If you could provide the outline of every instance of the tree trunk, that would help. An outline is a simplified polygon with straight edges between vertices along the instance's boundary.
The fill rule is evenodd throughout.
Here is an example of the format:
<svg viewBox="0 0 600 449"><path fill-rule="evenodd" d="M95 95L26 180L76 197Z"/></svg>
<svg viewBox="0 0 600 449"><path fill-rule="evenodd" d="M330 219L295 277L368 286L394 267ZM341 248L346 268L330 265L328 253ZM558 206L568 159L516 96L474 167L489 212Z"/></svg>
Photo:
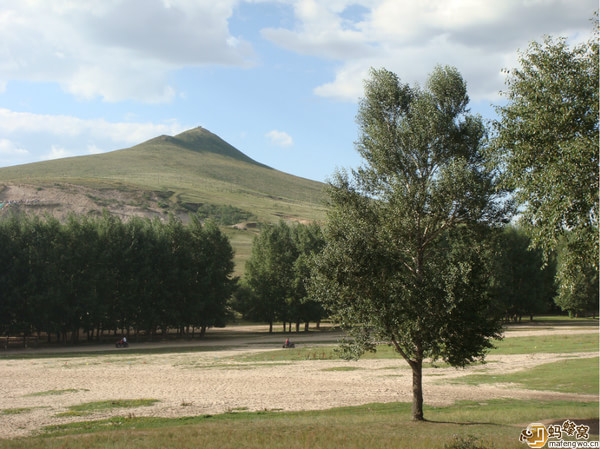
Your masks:
<svg viewBox="0 0 600 449"><path fill-rule="evenodd" d="M273 331L273 323L271 320L269 323L269 333L272 333Z"/></svg>
<svg viewBox="0 0 600 449"><path fill-rule="evenodd" d="M412 369L413 379L413 393L412 412L412 416L413 420L418 421L424 421L423 406L422 372L422 359L418 359L410 364Z"/></svg>

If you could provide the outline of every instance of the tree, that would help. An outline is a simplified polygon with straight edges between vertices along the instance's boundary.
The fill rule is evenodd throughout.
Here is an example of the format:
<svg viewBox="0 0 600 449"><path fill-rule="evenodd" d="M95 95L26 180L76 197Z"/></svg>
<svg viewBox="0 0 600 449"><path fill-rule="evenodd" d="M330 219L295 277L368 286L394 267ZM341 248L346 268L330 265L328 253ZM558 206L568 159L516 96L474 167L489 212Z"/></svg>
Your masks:
<svg viewBox="0 0 600 449"><path fill-rule="evenodd" d="M499 301L502 305L505 317L509 319L520 319L522 315L529 315L531 320L534 314L547 312L552 302L555 291L554 284L555 264L553 260L545 264L540 249L530 249L530 239L523 229L508 225L499 236L499 251L494 256L495 263L494 278L496 286L495 291Z"/></svg>
<svg viewBox="0 0 600 449"><path fill-rule="evenodd" d="M587 265L582 267L573 264L571 260L574 255L572 250L570 249L569 240L577 238L568 231L561 240L558 246L557 255L558 274L559 272L558 282L561 287L558 294L555 298L555 302L563 311L567 311L571 317L583 316L587 313L591 313L595 318L599 305L599 287L598 270L591 265Z"/></svg>
<svg viewBox="0 0 600 449"><path fill-rule="evenodd" d="M321 304L310 297L307 291L307 285L310 278L311 266L311 261L313 257L321 251L325 243L321 227L317 223L312 223L307 225L301 224L297 224L291 228L293 241L296 247L298 255L294 263L293 268L294 278L292 284L292 295L294 307L293 315L296 322L296 331L299 332L299 324L301 321L305 323L305 330L308 331L309 322L312 321L319 323L326 314Z"/></svg>
<svg viewBox="0 0 600 449"><path fill-rule="evenodd" d="M206 329L211 326L224 327L227 319L230 315L227 302L235 289L238 279L232 277L234 269L234 253L228 238L221 232L216 223L210 220L203 224L198 216L193 216L189 226L190 234L190 240L192 275L193 286L191 299L192 307L189 319L194 317L190 324L201 327L201 336L205 333Z"/></svg>
<svg viewBox="0 0 600 449"><path fill-rule="evenodd" d="M487 234L493 230L490 226L503 216L494 195L492 175L485 169L485 159L482 149L485 133L481 118L468 114L466 84L455 68L438 66L429 77L425 88L413 87L401 83L395 74L384 69L371 71L357 117L361 133L356 146L365 163L350 176L346 173L338 173L328 187L329 199L328 223L324 231L326 246L316 260L311 291L354 338L344 349L347 356L359 356L366 350L373 350L377 341L388 341L411 367L413 378L413 420L423 420L422 366L425 358L442 359L454 366L464 366L484 356L493 338L499 337L501 325L491 297L488 279L491 270Z"/></svg>
<svg viewBox="0 0 600 449"><path fill-rule="evenodd" d="M570 295L580 281L579 274L590 270L596 273L589 278L597 278L598 266L599 110L599 67L598 24L596 20L592 39L570 49L565 38L554 39L548 36L542 43L533 42L526 51L520 54L520 67L508 72L507 89L503 94L508 100L507 105L496 108L500 118L494 123L495 135L492 148L497 164L502 168L504 186L513 190L522 211L523 219L532 237L532 246L541 248L546 255L557 250L565 233L569 234L557 275L559 299Z"/></svg>
<svg viewBox="0 0 600 449"><path fill-rule="evenodd" d="M282 221L276 225L266 225L254 240L251 255L246 264L246 284L253 290L255 302L253 306L248 312L248 316L268 322L270 326L268 331L272 332L273 321L280 319L287 321L288 317L286 310L286 300L291 297L291 281L294 277L293 265L298 255L288 226Z"/></svg>
<svg viewBox="0 0 600 449"><path fill-rule="evenodd" d="M276 225L267 225L255 239L251 256L246 265L245 287L236 296L236 307L246 318L268 321L272 330L272 322L277 319L287 323L296 323L296 331L299 331L300 322L304 322L307 331L309 321L320 321L324 314L322 306L308 296L306 289L307 280L310 276L310 258L321 249L324 243L321 228L316 224L305 225L301 224L289 225L281 221Z"/></svg>

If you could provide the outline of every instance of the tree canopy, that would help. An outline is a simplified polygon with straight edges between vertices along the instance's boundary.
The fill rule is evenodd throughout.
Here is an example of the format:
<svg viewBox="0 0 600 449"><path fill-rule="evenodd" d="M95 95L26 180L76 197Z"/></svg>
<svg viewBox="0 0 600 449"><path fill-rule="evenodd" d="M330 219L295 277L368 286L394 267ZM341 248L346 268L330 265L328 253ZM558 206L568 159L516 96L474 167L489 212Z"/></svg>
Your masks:
<svg viewBox="0 0 600 449"><path fill-rule="evenodd" d="M289 225L282 221L275 225L266 225L254 240L251 256L246 264L245 285L249 288L240 290L236 306L246 318L269 322L271 332L273 321L296 323L298 331L299 322L320 321L324 313L320 304L310 300L306 291L306 283L310 273L310 259L324 244L321 228L315 224L305 225L301 224Z"/></svg>
<svg viewBox="0 0 600 449"><path fill-rule="evenodd" d="M598 271L599 118L599 67L598 24L596 20L592 38L583 44L570 47L565 38L545 38L542 43L534 42L519 57L520 67L507 72L506 91L502 92L508 103L497 108L499 118L494 124L495 133L491 148L503 176L503 185L512 190L521 210L524 223L532 236L532 246L541 248L547 256L561 247L562 255L557 274L559 303L568 302L581 280L581 272ZM587 278L597 278L597 274Z"/></svg>
<svg viewBox="0 0 600 449"><path fill-rule="evenodd" d="M236 282L231 275L233 271L233 252L227 239L213 223L202 224L196 216L187 227L173 217L166 223L135 218L125 223L106 213L101 217L93 218L73 215L63 224L54 219L15 215L0 220L0 335L46 333L49 337L56 334L64 341L77 342L81 328L91 336L105 330L144 331L153 335L157 330L199 328L202 334L209 326L223 326L228 315L227 303Z"/></svg>
<svg viewBox="0 0 600 449"><path fill-rule="evenodd" d="M503 310L504 315L507 320L520 320L523 315L528 315L531 319L534 314L547 313L552 306L555 293L554 277L556 270L555 257L545 263L541 250L530 248L531 239L524 230L518 227L508 225L497 237L498 248L494 256L494 270L493 274L494 290L497 300Z"/></svg>
<svg viewBox="0 0 600 449"><path fill-rule="evenodd" d="M436 67L423 88L402 84L396 74L384 69L371 71L357 117L361 135L355 146L365 162L357 171L337 173L330 183L328 221L324 231L327 246L316 260L311 291L344 327L349 329L354 338L345 349L350 357L374 348L374 341L388 341L408 363L413 371L413 419L423 420L422 364L425 357L444 360L454 366L463 366L483 357L500 331L497 308L493 304L489 286L491 262L488 234L504 214L495 195L493 176L485 168L485 155L482 151L485 131L481 118L469 113L466 84L458 71L451 67Z"/></svg>

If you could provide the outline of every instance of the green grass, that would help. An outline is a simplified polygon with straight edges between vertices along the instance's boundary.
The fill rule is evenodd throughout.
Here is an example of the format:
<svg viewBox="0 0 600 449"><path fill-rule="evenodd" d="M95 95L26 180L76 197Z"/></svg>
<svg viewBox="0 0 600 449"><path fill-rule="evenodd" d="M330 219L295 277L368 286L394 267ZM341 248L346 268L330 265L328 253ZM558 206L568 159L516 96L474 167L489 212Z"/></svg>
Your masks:
<svg viewBox="0 0 600 449"><path fill-rule="evenodd" d="M569 335L562 334L558 335L527 337L512 337L494 342L496 348L492 349L488 354L501 355L537 353L562 353L585 352L599 352L598 334L579 334ZM305 346L295 348L235 356L234 360L241 362L291 361L312 360L335 360L339 359L334 346ZM368 359L396 359L400 357L391 345L379 345L375 353L365 353L361 358ZM447 366L439 361L435 366Z"/></svg>
<svg viewBox="0 0 600 449"><path fill-rule="evenodd" d="M576 325L584 325L582 326L591 325L598 326L599 322L599 318L597 317L594 318L590 317L581 317L577 318L566 315L542 315L538 316L534 316L533 322L526 320L522 321L519 325L525 325L529 324L538 325L563 325L567 326Z"/></svg>
<svg viewBox="0 0 600 449"><path fill-rule="evenodd" d="M595 352L599 352L598 334L582 334L568 335L568 334L534 337L512 337L493 342L497 347L491 350L490 354L504 355L509 354ZM291 349L284 349L253 354L246 354L230 358L237 362L285 362L305 360L338 360L339 358L335 351L336 345L328 346L304 346ZM140 348L133 345L126 350L128 356L138 356L154 354L166 354L220 351L232 347L225 344L217 346L183 346L149 347ZM0 360L22 359L55 358L69 359L85 357L95 357L111 355L115 355L114 348L101 351L82 351L65 353L55 352L34 352L13 354L9 352L0 354ZM379 345L376 353L367 353L362 356L366 359L398 359L399 356L390 345ZM251 333L252 336L261 336L265 333ZM447 366L438 361L435 366Z"/></svg>
<svg viewBox="0 0 600 449"><path fill-rule="evenodd" d="M438 407L428 406L425 392L425 415L428 422L412 422L409 403L372 404L358 407L345 407L322 411L286 412L271 410L254 412L233 408L229 413L178 418L144 418L131 415L93 421L85 421L47 427L40 435L0 441L0 449L59 448L139 448L143 449L204 447L293 449L300 448L390 448L433 449L446 447L456 441L456 434L466 441L471 438L484 448L524 448L518 440L520 432L531 422L561 422L566 419L589 424L598 421L598 402L516 400L512 399L458 402L450 406ZM517 383L526 388L566 392L598 394L598 357L587 359L573 358L502 376L495 376L492 369L489 374L468 375L462 379L466 383L505 382ZM547 337L511 337L500 342L492 354L512 354L598 352L598 334L582 334ZM259 366L290 363L297 360L338 360L333 346L317 346L273 351L230 358L216 362L218 370L240 365L249 369ZM83 404L69 409L65 416L81 416L99 410L147 405L125 401L103 401ZM377 353L366 356L386 359L400 359L390 346L382 345ZM356 368L349 365L333 368L350 371ZM162 348L159 352L172 353L174 348ZM204 366L191 364L189 368L200 368ZM47 395L60 393L40 392ZM86 353L90 356L103 354Z"/></svg>
<svg viewBox="0 0 600 449"><path fill-rule="evenodd" d="M465 383L475 385L483 383L516 383L523 388L537 390L599 395L599 359L596 357L584 359L569 359L537 366L533 368L508 374L497 375L492 373L488 374L473 374L454 380L453 383Z"/></svg>
<svg viewBox="0 0 600 449"><path fill-rule="evenodd" d="M27 408L17 408L1 409L0 412L1 415L14 415L26 413L34 409L30 407L25 407Z"/></svg>
<svg viewBox="0 0 600 449"><path fill-rule="evenodd" d="M333 367L322 369L321 371L327 372L334 371L332 372L341 371L351 371L360 370L363 368L352 366L344 366L340 367Z"/></svg>
<svg viewBox="0 0 600 449"><path fill-rule="evenodd" d="M371 404L358 407L345 407L321 411L299 412L249 412L239 411L212 416L208 415L173 419L157 418L116 417L99 421L73 423L48 427L41 436L11 440L0 440L0 448L12 449L101 447L118 449L135 447L139 449L204 447L262 449L337 448L387 448L436 449L456 441L455 435L474 438L487 448L522 448L523 444L518 441L519 434L529 423L547 420L573 419L576 423L585 419L592 420L598 417L598 402L490 400L483 402L464 401L448 407L425 407L426 422L411 421L410 404L403 403Z"/></svg>
<svg viewBox="0 0 600 449"><path fill-rule="evenodd" d="M61 390L51 390L33 393L31 393L26 395L24 395L28 397L45 396L60 395L70 393L75 393L81 391L90 391L86 389L63 389Z"/></svg>
<svg viewBox="0 0 600 449"><path fill-rule="evenodd" d="M594 334L566 334L530 337L509 337L495 343L496 349L493 349L490 354L506 355L511 354L544 353L561 353L584 352L599 352L599 338L598 333Z"/></svg>
<svg viewBox="0 0 600 449"><path fill-rule="evenodd" d="M68 411L59 414L56 416L84 416L98 411L111 410L117 408L130 408L150 406L159 401L155 399L141 399L127 400L122 399L118 400L97 401L79 404L68 407Z"/></svg>

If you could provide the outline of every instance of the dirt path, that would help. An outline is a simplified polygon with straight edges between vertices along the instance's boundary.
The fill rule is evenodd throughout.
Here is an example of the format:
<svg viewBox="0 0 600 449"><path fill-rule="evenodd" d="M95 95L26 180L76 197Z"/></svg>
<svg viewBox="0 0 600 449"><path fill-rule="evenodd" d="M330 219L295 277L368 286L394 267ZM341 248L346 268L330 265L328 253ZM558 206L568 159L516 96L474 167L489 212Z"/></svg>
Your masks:
<svg viewBox="0 0 600 449"><path fill-rule="evenodd" d="M309 410L378 402L411 401L411 375L406 363L401 360L362 360L355 362L332 360L281 362L240 362L233 358L241 353L268 351L280 346L282 335L252 335L236 336L235 332L223 330L220 338L215 337L194 345L228 346L225 350L198 352L155 354L135 354L124 351L73 358L65 356L11 360L0 360L0 410L28 409L21 413L10 414L0 413L0 437L12 437L29 434L47 425L121 415L172 417L220 413L235 410ZM459 400L484 400L494 398L517 398L594 400L595 396L525 390L509 385L464 385L447 382L457 377L492 369L499 374L520 370L570 357L595 357L594 353L552 354L490 356L487 364L460 370L449 368L428 368L424 370L425 401L430 405L447 405ZM154 406L131 409L117 409L84 417L56 417L58 413L66 411L68 406L94 401L143 398L159 400ZM596 329L562 328L506 332L508 336L571 333L598 333ZM294 340L301 344L316 341L320 343L333 342L339 337L333 333L294 336ZM60 394L42 396L38 393L65 390Z"/></svg>

